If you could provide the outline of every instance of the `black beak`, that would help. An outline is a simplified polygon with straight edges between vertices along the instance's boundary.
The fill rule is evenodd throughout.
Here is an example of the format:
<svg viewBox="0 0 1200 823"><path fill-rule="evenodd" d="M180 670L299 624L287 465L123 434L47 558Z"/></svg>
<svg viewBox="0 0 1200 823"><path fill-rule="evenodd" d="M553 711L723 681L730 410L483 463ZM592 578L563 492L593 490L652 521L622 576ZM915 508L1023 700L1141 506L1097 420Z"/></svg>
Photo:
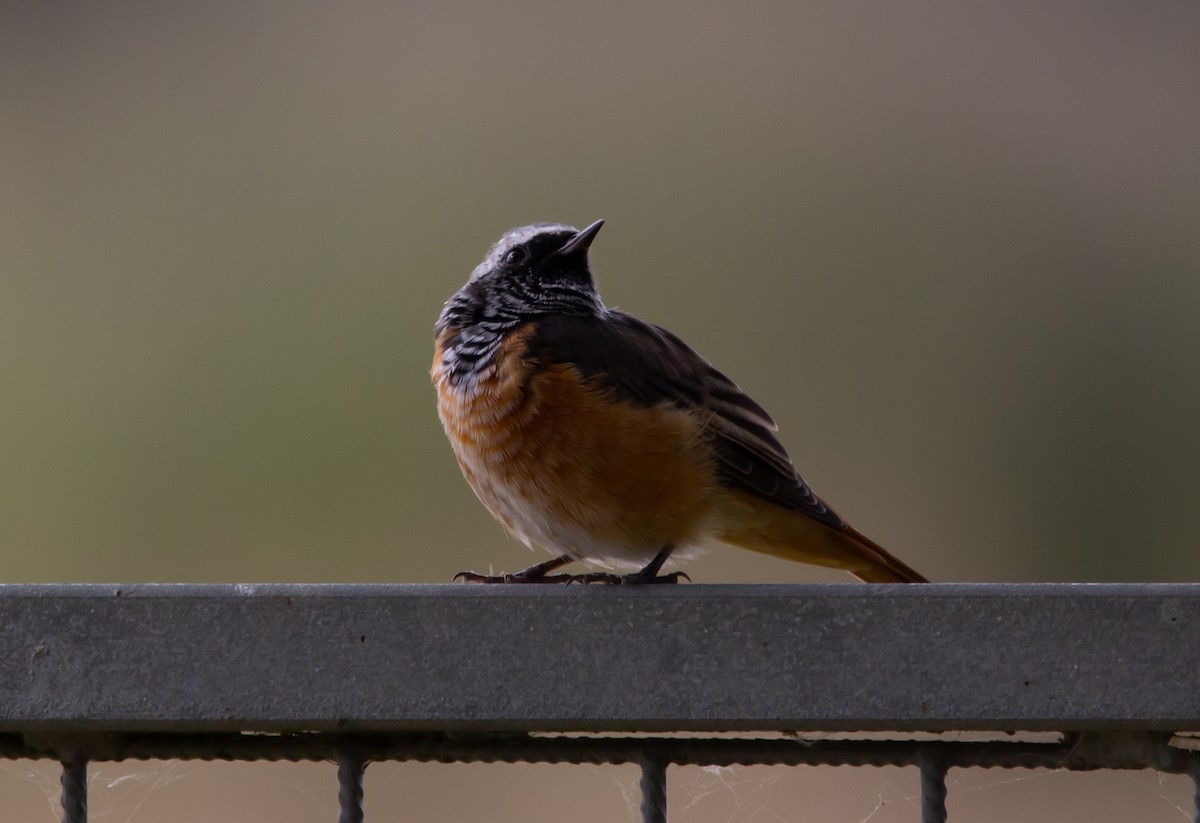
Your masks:
<svg viewBox="0 0 1200 823"><path fill-rule="evenodd" d="M604 223L604 219L600 219L574 234L565 244L553 254L560 256L567 256L581 253L585 254Z"/></svg>

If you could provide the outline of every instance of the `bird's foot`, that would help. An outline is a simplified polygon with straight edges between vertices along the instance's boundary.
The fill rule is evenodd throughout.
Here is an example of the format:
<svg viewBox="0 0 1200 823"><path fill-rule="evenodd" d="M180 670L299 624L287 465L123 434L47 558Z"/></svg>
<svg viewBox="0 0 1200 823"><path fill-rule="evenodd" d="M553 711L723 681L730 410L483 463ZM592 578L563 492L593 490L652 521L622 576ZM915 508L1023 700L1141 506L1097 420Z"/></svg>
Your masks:
<svg viewBox="0 0 1200 823"><path fill-rule="evenodd" d="M486 575L468 571L456 573L452 581L476 584L573 584L630 585L653 584L675 584L683 580L691 582L690 577L682 571L664 575L649 576L638 572L624 575L609 573L597 573L541 575L528 574L524 571L516 573L508 573L496 575Z"/></svg>
<svg viewBox="0 0 1200 823"><path fill-rule="evenodd" d="M691 578L685 573L681 571L663 575L647 574L642 571L624 575L609 573L592 573L573 575L560 575L558 576L571 578L563 582L570 583L614 585L671 584L679 583L682 579L691 582Z"/></svg>
<svg viewBox="0 0 1200 823"><path fill-rule="evenodd" d="M570 555L562 555L529 567L519 572L496 575L486 575L470 571L461 571L452 578L453 582L488 584L597 584L608 585L675 584L683 580L692 581L686 573L679 571L663 575L657 574L674 547L668 545L645 567L636 572L624 575L600 572L577 574L549 574L574 560Z"/></svg>
<svg viewBox="0 0 1200 823"><path fill-rule="evenodd" d="M452 582L459 582L489 584L532 584L569 582L573 576L565 574L553 575L547 574L567 564L573 559L568 555L562 555L529 567L517 573L506 573L498 575L485 575L470 571L459 572L452 578Z"/></svg>
<svg viewBox="0 0 1200 823"><path fill-rule="evenodd" d="M458 573L452 578L452 582L460 582L482 584L551 584L572 582L576 575L560 574L556 575L536 574L529 574L527 570L515 573L507 573L496 575L485 575L470 571L463 571Z"/></svg>

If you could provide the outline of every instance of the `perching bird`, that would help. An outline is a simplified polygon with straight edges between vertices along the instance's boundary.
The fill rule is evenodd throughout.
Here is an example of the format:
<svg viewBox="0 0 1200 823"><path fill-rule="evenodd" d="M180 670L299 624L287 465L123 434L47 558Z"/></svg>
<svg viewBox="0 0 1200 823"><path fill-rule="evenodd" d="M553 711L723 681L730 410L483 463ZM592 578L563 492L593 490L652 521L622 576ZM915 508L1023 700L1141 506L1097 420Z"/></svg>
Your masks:
<svg viewBox="0 0 1200 823"><path fill-rule="evenodd" d="M764 409L674 334L602 304L589 268L588 250L604 221L580 229L544 222L505 233L459 291L448 300L436 324L432 378L437 390L439 415L467 482L490 512L520 541L552 551L553 558L517 573L492 576L464 572L456 577L474 582L676 582L683 574L658 574L671 553L723 543L787 559L843 569L868 582L925 582L925 578L849 525L807 486L775 434L777 426ZM640 570L630 574L549 574L575 559Z"/></svg>

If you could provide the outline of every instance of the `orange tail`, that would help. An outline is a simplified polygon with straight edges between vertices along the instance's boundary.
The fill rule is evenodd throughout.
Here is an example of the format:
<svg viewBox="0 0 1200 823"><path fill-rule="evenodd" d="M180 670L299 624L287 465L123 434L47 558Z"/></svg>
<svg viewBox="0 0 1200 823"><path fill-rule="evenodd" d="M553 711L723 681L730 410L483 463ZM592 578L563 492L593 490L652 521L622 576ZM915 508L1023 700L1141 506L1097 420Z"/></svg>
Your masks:
<svg viewBox="0 0 1200 823"><path fill-rule="evenodd" d="M853 538L863 556L869 559L869 565L865 568L849 568L850 572L863 581L873 583L926 583L931 582L918 572L874 542L851 527L847 527L846 535Z"/></svg>
<svg viewBox="0 0 1200 823"><path fill-rule="evenodd" d="M850 527L840 530L826 525L804 513L784 508L744 492L728 490L725 509L716 536L724 542L746 549L790 560L846 570L865 582L880 583L918 583L929 582L926 578L867 537Z"/></svg>

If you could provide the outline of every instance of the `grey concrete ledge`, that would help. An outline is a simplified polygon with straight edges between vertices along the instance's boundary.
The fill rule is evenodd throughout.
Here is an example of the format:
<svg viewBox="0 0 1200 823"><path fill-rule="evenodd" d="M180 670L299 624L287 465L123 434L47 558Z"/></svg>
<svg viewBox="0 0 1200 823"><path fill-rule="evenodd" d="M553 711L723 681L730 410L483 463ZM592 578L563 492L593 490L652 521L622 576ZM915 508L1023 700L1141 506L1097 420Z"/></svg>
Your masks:
<svg viewBox="0 0 1200 823"><path fill-rule="evenodd" d="M264 585L0 585L0 730L40 733L116 730L131 731L692 730L1200 730L1200 584L941 584L921 586L811 585L686 585L664 586Z"/></svg>

